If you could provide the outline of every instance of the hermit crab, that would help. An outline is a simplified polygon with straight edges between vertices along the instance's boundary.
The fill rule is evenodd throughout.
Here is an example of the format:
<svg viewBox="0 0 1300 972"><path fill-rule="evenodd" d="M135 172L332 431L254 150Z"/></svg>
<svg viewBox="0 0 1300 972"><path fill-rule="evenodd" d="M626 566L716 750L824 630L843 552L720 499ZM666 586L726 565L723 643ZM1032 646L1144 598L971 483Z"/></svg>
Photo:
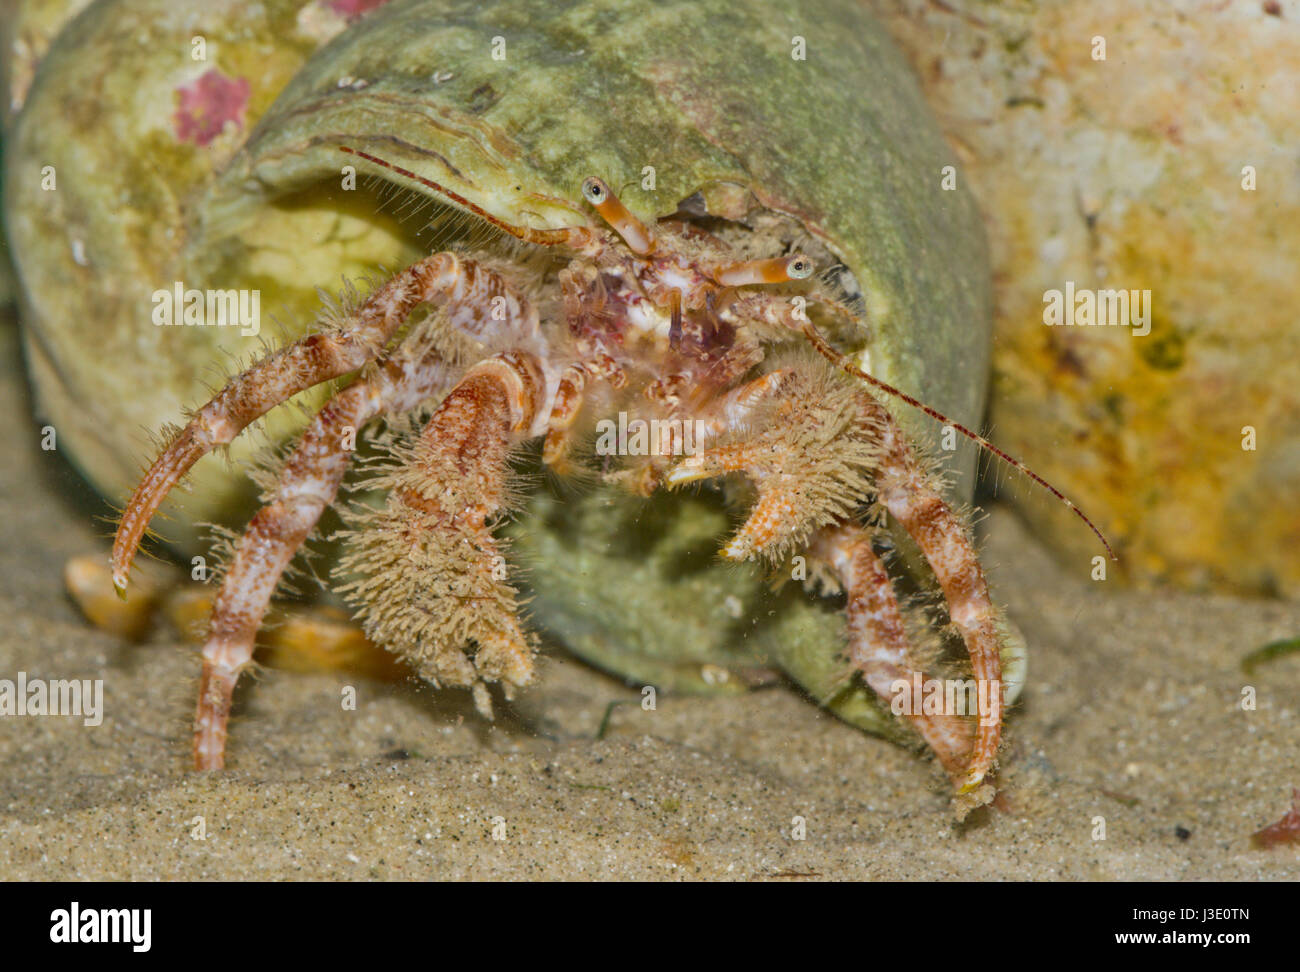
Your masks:
<svg viewBox="0 0 1300 972"><path fill-rule="evenodd" d="M125 508L112 551L114 583L125 592L131 561L153 511L201 456L229 442L263 413L313 385L358 371L360 377L322 407L289 455L224 573L205 646L193 745L196 769L222 768L229 711L238 674L252 662L254 640L281 575L336 494L348 463L344 437L383 415L409 413L440 399L413 444L401 447L375 484L389 495L384 509L354 517L342 586L372 640L401 654L430 682L473 687L481 711L490 712L485 682L521 689L533 679L533 644L525 632L492 528L510 507L509 462L512 448L542 436L544 463L561 471L593 416L632 409L643 427L665 429L604 475L639 493L739 473L754 481L758 499L722 554L730 560L784 560L796 550L814 557L847 596L850 660L873 690L887 699L913 677L908 640L892 583L859 512L875 500L916 540L945 592L950 616L965 640L976 679L991 687L973 739L959 715L912 713L909 718L965 791L980 785L996 757L1002 719L999 619L968 533L890 415L866 390L847 386L812 357L771 353L800 335L831 362L856 371L820 334L796 300L756 288L810 278L813 261L801 254L744 260L720 238L671 220L649 228L628 211L601 178L588 177L581 192L609 226L535 230L507 224L440 186L437 191L527 244L556 247L570 257L553 279L531 280L507 263L442 251L410 266L344 313L334 328L299 339L240 373L173 437ZM389 347L417 305L440 304L449 333L418 326ZM485 350L460 368L457 342L467 336ZM374 164L381 159L343 147Z"/></svg>
<svg viewBox="0 0 1300 972"><path fill-rule="evenodd" d="M849 722L893 736L910 723L969 800L987 798L1005 711L1023 679L1023 646L990 598L968 528L971 450L947 452L942 470L923 446L934 420L973 439L987 365L988 277L978 217L904 64L860 5L826 0L792 10L759 0L690 3L397 0L354 20L321 2L232 3L203 20L208 63L193 65L193 24L161 16L162 0L100 0L53 42L17 120L8 161L9 222L26 299L25 338L41 404L95 484L113 494L131 477L131 428L156 427L196 400L203 371L237 332L150 325L148 296L173 285L255 291L292 316L279 347L245 353L217 395L172 433L122 512L113 550L114 582L125 589L132 556L160 502L193 464L193 492L177 508L181 545L210 552L191 525L202 519L239 523L245 426L264 415L279 457L261 468L262 504L225 562L205 648L193 747L197 767L222 766L231 697L278 579L329 506L343 509L342 551L328 572L370 635L437 684L468 687L484 712L495 684L508 696L533 678L534 629L624 677L675 687L738 687L751 667L777 668ZM894 588L904 572L937 589L982 693L978 712L897 711L901 683L944 668L932 618ZM319 317L317 290L340 272L374 279ZM47 163L59 171L59 190L35 198L12 189ZM731 526L719 558L683 555ZM147 60L119 56L145 32L152 37ZM304 427L276 405L292 398L312 412ZM398 218L412 199L433 205L429 219ZM94 356L85 354L85 321L100 326ZM172 98L176 113L129 115ZM238 460L226 469L202 457L217 449ZM338 495L349 464L355 466L351 498ZM548 488L550 473L578 488Z"/></svg>

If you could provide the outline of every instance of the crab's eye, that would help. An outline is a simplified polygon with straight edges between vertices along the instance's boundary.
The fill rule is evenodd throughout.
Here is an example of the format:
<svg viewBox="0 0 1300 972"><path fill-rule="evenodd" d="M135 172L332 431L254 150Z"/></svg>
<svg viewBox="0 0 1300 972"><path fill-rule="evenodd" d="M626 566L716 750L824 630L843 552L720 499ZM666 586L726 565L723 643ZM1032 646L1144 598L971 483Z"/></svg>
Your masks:
<svg viewBox="0 0 1300 972"><path fill-rule="evenodd" d="M653 237L647 227L623 205L604 181L594 176L584 180L582 187L583 196L599 213L606 223L620 235L635 255L646 256L654 247Z"/></svg>
<svg viewBox="0 0 1300 972"><path fill-rule="evenodd" d="M722 267L714 272L714 279L723 286L743 286L786 282L810 277L814 270L813 261L801 253L782 258L769 258L753 260Z"/></svg>
<svg viewBox="0 0 1300 972"><path fill-rule="evenodd" d="M813 262L805 256L801 255L796 255L789 258L787 262L786 269L788 276L793 280L804 279L812 275L814 268Z"/></svg>

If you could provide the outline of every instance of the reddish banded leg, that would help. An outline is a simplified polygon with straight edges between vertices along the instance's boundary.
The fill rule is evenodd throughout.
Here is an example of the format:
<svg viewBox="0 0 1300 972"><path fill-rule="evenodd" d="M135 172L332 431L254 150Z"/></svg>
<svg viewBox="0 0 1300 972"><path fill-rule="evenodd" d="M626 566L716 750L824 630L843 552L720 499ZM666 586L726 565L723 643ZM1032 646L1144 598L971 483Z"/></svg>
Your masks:
<svg viewBox="0 0 1300 972"><path fill-rule="evenodd" d="M350 460L342 441L382 412L411 410L446 386L447 370L440 360L433 356L422 362L387 361L370 377L353 384L325 404L307 428L284 467L273 495L247 526L215 600L208 636L202 652L203 664L195 721L194 765L199 770L222 769L230 707L238 676L252 659L255 638L280 577L334 497Z"/></svg>
<svg viewBox="0 0 1300 972"><path fill-rule="evenodd" d="M897 425L889 418L884 431L878 484L880 502L917 543L937 579L947 602L949 617L964 639L975 678L988 687L981 697L988 699L988 711L981 711L969 767L960 789L968 793L982 781L995 761L1000 740L1003 710L999 624L999 615L990 598L985 577L967 529L934 488L931 478L921 469L905 442Z"/></svg>
<svg viewBox="0 0 1300 972"><path fill-rule="evenodd" d="M119 591L126 589L132 559L149 522L167 493L205 453L231 442L251 422L294 395L317 384L352 372L377 357L417 304L437 299L451 302L452 323L474 332L489 312L492 296L505 292L499 276L451 253L438 253L404 269L370 295L338 328L308 336L274 353L232 379L214 399L204 406L153 463L127 504L117 530L112 554L113 580Z"/></svg>
<svg viewBox="0 0 1300 972"><path fill-rule="evenodd" d="M675 374L664 376L647 386L645 394L650 401L668 410L681 424L677 427L670 426L659 442L659 454L636 469L630 469L611 478L620 481L637 495L647 496L662 485L669 488L735 471L752 471L738 451L749 454L746 448L731 446L705 449L708 444L747 428L757 410L787 387L794 374L787 369L777 369L731 390L708 404L696 419L684 413L681 400L691 395L693 375ZM674 458L685 454L685 442L690 442L691 452L685 460ZM670 469L664 471L664 460L674 462Z"/></svg>
<svg viewBox="0 0 1300 972"><path fill-rule="evenodd" d="M751 420L756 410L762 405L775 399L795 382L795 373L789 369L777 369L762 375L747 383L724 394L708 412L699 429L703 437L697 440L697 445L714 440L723 435L743 429Z"/></svg>
<svg viewBox="0 0 1300 972"><path fill-rule="evenodd" d="M1002 711L999 623L971 542L960 520L943 502L928 475L915 462L890 414L870 397L841 385L815 386L796 375L791 388L766 412L758 412L754 430L684 460L666 477L670 484L742 471L756 483L759 498L741 528L722 550L727 559L778 558L822 526L849 521L854 511L873 492L917 542L936 575L948 603L951 618L963 635L976 679L983 684L988 710L981 713L968 769L960 783L963 793L976 788L994 763L1000 738ZM948 766L959 749L955 726L936 723L918 726ZM852 557L840 556L841 568L866 578L874 569L868 545ZM863 581L876 603L862 610L890 610L879 589ZM894 636L882 622L885 637Z"/></svg>
<svg viewBox="0 0 1300 972"><path fill-rule="evenodd" d="M899 679L911 687L915 670L908 658L909 642L890 578L882 561L873 550L870 535L857 525L844 524L821 531L809 548L809 553L830 565L845 592L849 658L870 688L886 703L892 702ZM973 735L970 724L957 714L927 714L915 710L906 715L953 779L960 779L965 772Z"/></svg>

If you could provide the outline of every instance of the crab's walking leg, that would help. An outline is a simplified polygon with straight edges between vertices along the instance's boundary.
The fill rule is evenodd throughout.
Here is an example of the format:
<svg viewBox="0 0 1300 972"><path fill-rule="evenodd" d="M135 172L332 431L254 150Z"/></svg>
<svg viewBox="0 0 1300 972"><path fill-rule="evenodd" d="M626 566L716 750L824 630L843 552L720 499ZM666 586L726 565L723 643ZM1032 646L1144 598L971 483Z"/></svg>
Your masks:
<svg viewBox="0 0 1300 972"><path fill-rule="evenodd" d="M359 513L352 526L349 547L337 571L346 582L337 589L354 605L369 637L405 658L430 681L471 688L480 711L491 713L485 682L502 681L508 694L532 680L534 650L517 617L516 591L509 584L499 544L492 533L493 522L510 503L508 458L514 444L540 431L534 427L547 399L543 368L532 354L511 350L480 362L448 393L399 467L375 483L389 494L384 510ZM464 651L472 643L478 646L472 658Z"/></svg>
<svg viewBox="0 0 1300 972"><path fill-rule="evenodd" d="M239 542L215 601L207 639L202 651L203 663L194 729L194 766L201 771L223 767L228 717L237 678L252 659L255 638L280 577L326 508L333 500L350 459L342 441L380 413L411 410L446 387L449 371L438 357L429 355L422 361L396 359L385 362L372 375L353 384L326 403L306 429L284 467L269 502L253 517Z"/></svg>
<svg viewBox="0 0 1300 972"><path fill-rule="evenodd" d="M908 639L899 607L886 567L873 550L869 533L854 524L843 524L820 531L808 551L834 569L847 596L846 611L849 658L872 690L887 703L891 703L900 680L912 690L914 670L908 658ZM923 714L917 704L910 706L907 716L952 778L962 778L972 744L973 733L968 721L955 714Z"/></svg>
<svg viewBox="0 0 1300 972"><path fill-rule="evenodd" d="M603 353L567 366L561 374L548 420L543 449L543 462L561 472L570 447L572 428L583 406L588 380L606 380L613 388L622 388L626 383L626 375L621 366L610 356Z"/></svg>
<svg viewBox="0 0 1300 972"><path fill-rule="evenodd" d="M647 496L661 486L673 487L698 480L722 475L745 468L745 458L730 447L705 448L717 439L745 428L757 408L777 395L794 376L788 369L777 369L727 392L705 406L698 419L685 418L690 423L690 440L685 440L686 428L681 429L681 437L671 431L660 440L660 452L633 474L620 477L625 486L638 495ZM646 395L652 401L680 415L682 392L689 391L691 377L684 374L665 375L647 388ZM662 461L684 453L690 458L676 462L665 475Z"/></svg>
<svg viewBox="0 0 1300 972"><path fill-rule="evenodd" d="M201 409L153 463L126 506L116 533L112 555L113 581L120 592L126 589L132 559L148 524L164 497L200 458L217 447L230 443L251 422L302 390L356 370L377 356L418 304L442 298L451 304L451 323L472 333L481 331L494 297L509 293L498 275L452 253L437 253L405 268L376 290L335 329L307 336L277 351L232 379L216 397Z"/></svg>
<svg viewBox="0 0 1300 972"><path fill-rule="evenodd" d="M885 413L887 420L884 426L878 484L879 501L914 539L934 573L943 592L950 618L964 639L974 675L981 689L981 700L987 699L986 709L981 711L971 758L961 789L965 793L978 786L995 761L1000 740L1003 710L999 624L999 615L990 598L986 580L967 528L943 499L904 441L898 425Z"/></svg>
<svg viewBox="0 0 1300 972"><path fill-rule="evenodd" d="M796 377L791 369L778 369L762 375L722 396L715 407L702 421L695 445L702 445L723 435L745 427L758 407L780 395ZM691 464L683 464L682 482L690 479Z"/></svg>
<svg viewBox="0 0 1300 972"><path fill-rule="evenodd" d="M684 459L670 470L664 481L671 486L742 471L757 485L758 497L744 524L723 549L723 557L737 561L765 557L777 559L810 536L816 529L844 520L870 491L870 472L876 453L874 417L859 406L859 396L840 387L819 388L791 369L780 369L762 376L724 396L703 425L703 440L723 440Z"/></svg>
<svg viewBox="0 0 1300 972"><path fill-rule="evenodd" d="M880 501L917 542L935 574L948 602L950 617L964 638L985 709L981 711L968 769L960 784L963 793L975 789L992 766L1000 740L1002 709L999 616L990 601L983 574L965 526L940 497L930 476L916 463L890 413L867 395L832 384L819 388L796 384L759 426L735 440L716 445L682 461L666 477L670 484L742 471L758 485L758 499L742 527L722 550L727 559L778 558L818 528L847 521L863 499L875 491ZM948 760L955 748L935 749Z"/></svg>

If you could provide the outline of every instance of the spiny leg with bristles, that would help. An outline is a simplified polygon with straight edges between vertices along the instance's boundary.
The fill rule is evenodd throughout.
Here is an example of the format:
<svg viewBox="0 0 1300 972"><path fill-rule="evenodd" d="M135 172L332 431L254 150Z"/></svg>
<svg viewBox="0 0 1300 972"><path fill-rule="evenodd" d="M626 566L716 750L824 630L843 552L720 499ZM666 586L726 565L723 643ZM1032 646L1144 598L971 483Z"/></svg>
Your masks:
<svg viewBox="0 0 1300 972"><path fill-rule="evenodd" d="M735 473L745 474L756 486L757 498L739 530L723 548L723 557L735 561L762 559L779 564L799 548L830 564L848 595L849 657L872 689L888 704L895 678L912 678L901 618L885 571L871 550L870 540L856 524L859 510L876 497L918 541L948 597L950 614L965 638L976 677L996 686L1001 673L997 640L981 622L994 613L969 539L931 481L906 450L892 416L869 396L836 377L820 377L804 363L772 372L743 388L732 404L730 425L739 431L678 463L665 477L670 486ZM916 714L913 722L951 774L961 772L963 789L975 788L989 770L997 748L1001 721L1000 694L986 688L995 701L982 717L974 759L965 766L972 747L954 719ZM883 652L888 665L872 662Z"/></svg>
<svg viewBox="0 0 1300 972"><path fill-rule="evenodd" d="M412 448L399 450L397 464L367 484L387 491L386 506L382 510L356 512L349 518L348 549L335 572L344 582L337 588L353 606L369 637L400 655L431 683L472 688L476 705L485 716L492 715L486 683L501 682L509 697L533 679L533 644L518 620L517 593L509 582L502 547L491 529L511 504L508 463L512 447L532 433L534 421L544 409L546 391L540 362L527 352L505 352L475 364L442 401ZM464 648L477 645L471 658Z"/></svg>
<svg viewBox="0 0 1300 972"><path fill-rule="evenodd" d="M912 658L911 644L887 567L874 550L872 533L856 524L844 523L818 531L808 548L810 555L828 564L845 595L849 661L879 698L892 703L902 683L911 691L916 673L929 680ZM905 706L904 713L951 777L958 780L966 773L974 736L972 724L957 713L926 713L919 704Z"/></svg>
<svg viewBox="0 0 1300 972"><path fill-rule="evenodd" d="M450 370L440 355L430 350L422 359L400 352L328 401L314 417L281 470L275 486L238 541L213 606L207 637L202 650L202 669L194 727L194 765L198 770L223 768L227 727L234 690L240 674L252 660L255 639L280 578L318 521L325 508L333 502L351 457L343 442L379 415L410 411L445 388Z"/></svg>
<svg viewBox="0 0 1300 972"><path fill-rule="evenodd" d="M996 760L1001 734L1003 707L1001 644L1003 622L990 597L987 582L966 524L949 507L904 440L900 428L892 420L884 427L878 481L879 501L918 545L940 586L950 618L965 643L977 685L981 686L979 718L970 761L960 788L965 793L980 784Z"/></svg>
<svg viewBox="0 0 1300 972"><path fill-rule="evenodd" d="M281 470L278 482L236 546L214 606L202 654L203 664L195 721L194 764L198 770L223 767L229 711L239 674L251 662L255 638L281 576L336 494L350 457L342 442L379 415L408 413L446 389L455 371L428 335L420 332L370 368L371 372L329 400L315 416ZM384 343L399 330L419 304L439 302L448 326L474 338L493 332L519 341L536 338L536 310L493 270L452 253L438 253L413 265L370 294L334 331L309 336L275 353L234 378L190 423L156 461L127 506L118 529L112 562L116 587L123 591L129 566L150 514L194 462L221 441L229 441L254 419L304 389L357 368L382 354ZM499 322L490 318L488 310L499 297L507 311Z"/></svg>
<svg viewBox="0 0 1300 972"><path fill-rule="evenodd" d="M241 431L276 405L317 384L346 375L376 358L418 305L444 299L453 310L449 323L470 332L482 331L490 299L503 293L498 276L451 252L442 252L429 256L394 275L332 329L309 335L275 352L231 379L221 392L198 411L155 460L126 505L116 532L112 556L113 579L118 591L126 590L131 563L151 518L168 493L204 455L235 440Z"/></svg>

